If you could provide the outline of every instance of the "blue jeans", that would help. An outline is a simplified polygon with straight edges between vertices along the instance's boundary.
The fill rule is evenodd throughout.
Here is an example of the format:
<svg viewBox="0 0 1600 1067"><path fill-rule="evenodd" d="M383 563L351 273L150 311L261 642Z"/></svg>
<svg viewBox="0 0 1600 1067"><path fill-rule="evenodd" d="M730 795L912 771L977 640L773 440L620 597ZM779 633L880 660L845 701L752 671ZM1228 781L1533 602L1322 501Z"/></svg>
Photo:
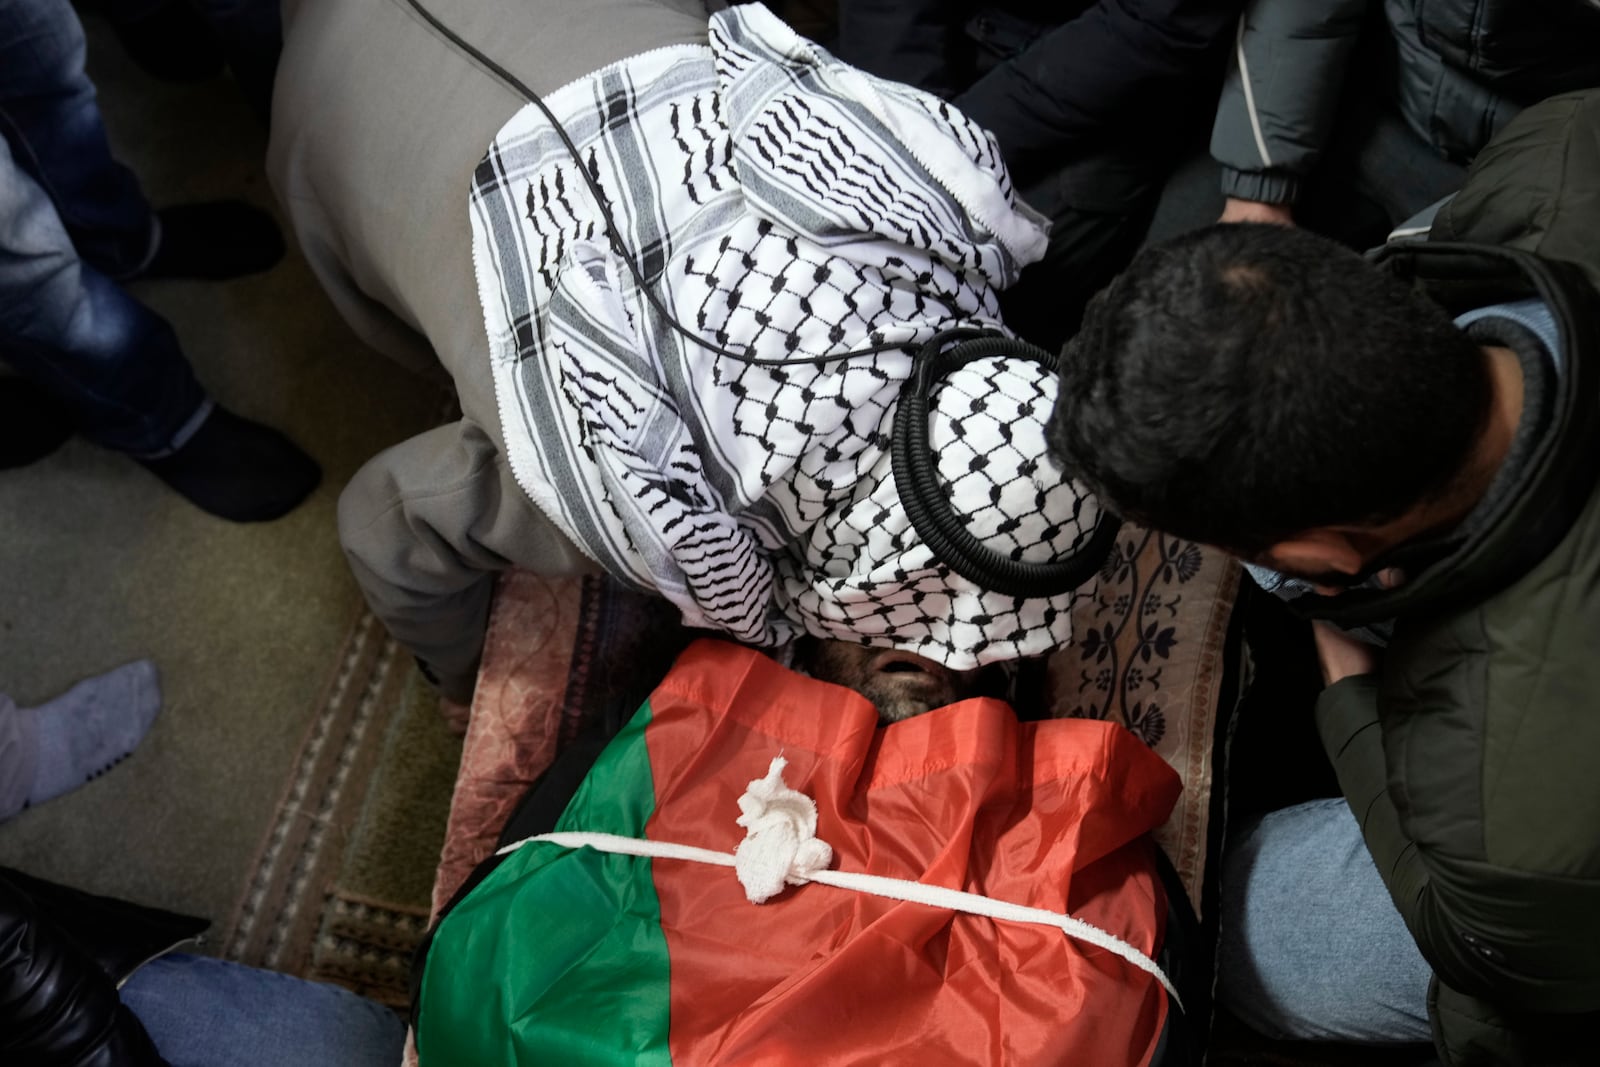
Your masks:
<svg viewBox="0 0 1600 1067"><path fill-rule="evenodd" d="M1344 799L1318 800L1270 813L1232 835L1223 863L1217 982L1218 1001L1257 1031L1274 1038L1371 1043L1428 1042L1431 1038L1426 1002L1431 973L1383 884Z"/></svg>
<svg viewBox="0 0 1600 1067"><path fill-rule="evenodd" d="M169 955L142 966L123 986L120 997L142 1023L164 1058L174 1067L398 1067L403 1054L405 1027L392 1011L343 989L268 971L204 957Z"/></svg>
<svg viewBox="0 0 1600 1067"><path fill-rule="evenodd" d="M148 262L158 242L158 225L131 172L112 158L92 86L84 71L84 36L68 0L0 0L0 283L0 359L63 398L85 436L107 447L143 456L158 456L179 446L210 408L169 324L123 291L111 278L139 272Z"/></svg>

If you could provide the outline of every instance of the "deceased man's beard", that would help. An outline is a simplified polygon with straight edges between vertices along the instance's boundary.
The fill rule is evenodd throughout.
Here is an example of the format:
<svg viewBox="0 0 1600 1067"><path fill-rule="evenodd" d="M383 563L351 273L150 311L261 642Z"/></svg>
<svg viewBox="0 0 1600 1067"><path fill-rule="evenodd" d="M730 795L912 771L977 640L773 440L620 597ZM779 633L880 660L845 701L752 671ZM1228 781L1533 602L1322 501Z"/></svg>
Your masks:
<svg viewBox="0 0 1600 1067"><path fill-rule="evenodd" d="M806 639L796 650L795 665L814 677L852 688L871 702L884 722L900 721L961 700L982 695L1004 698L1007 680L1003 668L993 667L956 672L925 658L910 653L863 646L836 640Z"/></svg>

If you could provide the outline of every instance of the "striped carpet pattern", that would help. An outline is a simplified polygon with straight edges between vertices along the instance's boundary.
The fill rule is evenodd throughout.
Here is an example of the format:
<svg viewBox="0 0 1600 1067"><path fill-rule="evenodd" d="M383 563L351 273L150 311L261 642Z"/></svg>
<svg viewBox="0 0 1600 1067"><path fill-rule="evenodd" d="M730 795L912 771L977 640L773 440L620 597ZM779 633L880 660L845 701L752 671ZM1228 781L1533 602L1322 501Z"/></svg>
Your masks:
<svg viewBox="0 0 1600 1067"><path fill-rule="evenodd" d="M416 669L372 616L364 610L348 634L318 711L302 740L295 765L258 852L244 893L218 940L219 954L228 959L298 975L309 973L314 946L335 893L342 863L390 726L399 711L408 675Z"/></svg>

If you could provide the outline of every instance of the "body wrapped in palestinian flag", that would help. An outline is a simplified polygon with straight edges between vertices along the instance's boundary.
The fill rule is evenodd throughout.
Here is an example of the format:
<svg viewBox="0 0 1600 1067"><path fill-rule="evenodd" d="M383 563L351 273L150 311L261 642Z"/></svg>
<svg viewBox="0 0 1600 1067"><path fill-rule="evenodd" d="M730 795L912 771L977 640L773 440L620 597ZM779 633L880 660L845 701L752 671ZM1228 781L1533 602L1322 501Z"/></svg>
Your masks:
<svg viewBox="0 0 1600 1067"><path fill-rule="evenodd" d="M1158 980L1120 957L1047 927L1004 922L812 884L791 887L764 905L751 904L732 870L683 861L608 854L535 842L514 851L444 916L427 951L418 1006L418 1043L422 1065L884 1065L1150 1064L1173 1006ZM1180 789L1176 773L1124 728L1090 719L1021 723L1005 703L973 699L886 727L854 691L795 674L759 653L721 641L693 645L589 772L555 829L642 837L733 853L740 841L738 797L782 754L788 783L818 804L817 835L834 849L833 868L918 881L1077 916L1154 957L1162 941L1167 904L1146 833L1164 821Z"/></svg>

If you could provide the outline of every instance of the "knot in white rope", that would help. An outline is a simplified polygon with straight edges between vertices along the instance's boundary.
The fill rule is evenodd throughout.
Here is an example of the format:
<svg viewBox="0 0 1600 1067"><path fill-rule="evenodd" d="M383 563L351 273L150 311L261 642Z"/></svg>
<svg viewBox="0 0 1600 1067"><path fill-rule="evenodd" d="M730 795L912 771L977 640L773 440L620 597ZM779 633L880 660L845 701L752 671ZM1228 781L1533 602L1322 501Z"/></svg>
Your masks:
<svg viewBox="0 0 1600 1067"><path fill-rule="evenodd" d="M832 847L816 838L817 810L813 799L786 786L782 775L787 761L780 756L774 758L765 777L751 781L737 802L742 814L736 823L748 831L737 848L734 857L737 876L751 903L762 903L781 892L785 884L798 885L810 880L811 875L828 867L832 859Z"/></svg>

